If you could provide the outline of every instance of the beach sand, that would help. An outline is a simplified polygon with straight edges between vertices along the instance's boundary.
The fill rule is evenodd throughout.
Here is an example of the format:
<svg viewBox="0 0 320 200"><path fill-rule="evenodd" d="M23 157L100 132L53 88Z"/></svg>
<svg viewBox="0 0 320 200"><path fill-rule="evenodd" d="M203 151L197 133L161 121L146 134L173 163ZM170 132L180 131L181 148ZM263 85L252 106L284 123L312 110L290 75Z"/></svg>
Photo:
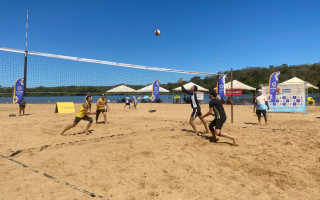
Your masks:
<svg viewBox="0 0 320 200"><path fill-rule="evenodd" d="M257 118L252 110L252 106L234 106L234 123L231 123L231 105L224 106L228 117L222 131L237 137L240 146L233 146L231 140L221 137L218 143L210 143L210 132L195 138L188 121L192 111L190 105L176 104L153 104L151 108L157 111L150 114L150 104L138 104L138 110L123 109L124 104L109 104L111 109L107 114L108 124L93 124L90 129L93 133L89 135L81 134L88 122L81 120L76 127L66 132L66 136L59 135L64 127L73 122L76 114L55 114L55 104L41 105L27 104L25 116L9 117L12 112L12 105L2 104L0 108L0 199L91 199L95 195L95 199L138 200L144 199L183 200L216 200L235 199L240 200L255 199L259 200L274 199L320 200L320 107L309 107L310 114L288 113L268 113L269 122L267 126L257 124ZM198 130L203 132L204 128L199 119L195 119ZM203 115L208 111L208 104L201 105ZM18 105L14 105L14 113L18 114ZM76 103L75 108L77 113L81 105ZM208 123L214 118L210 116L205 119ZM99 122L104 119L100 114Z"/></svg>

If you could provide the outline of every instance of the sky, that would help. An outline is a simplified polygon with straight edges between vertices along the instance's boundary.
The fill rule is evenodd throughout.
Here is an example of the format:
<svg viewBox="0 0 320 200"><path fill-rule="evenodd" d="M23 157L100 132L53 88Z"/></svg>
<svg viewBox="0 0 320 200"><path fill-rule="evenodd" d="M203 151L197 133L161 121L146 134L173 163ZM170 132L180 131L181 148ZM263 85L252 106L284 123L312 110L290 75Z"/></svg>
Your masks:
<svg viewBox="0 0 320 200"><path fill-rule="evenodd" d="M125 0L101 1L93 0L89 1L75 0L62 1L58 0L52 1L13 0L9 1L0 1L0 47L5 47L25 50L26 20L26 11L29 10L28 51L32 51L117 62L164 68L213 73L217 73L217 56L219 60L219 71L228 71L231 67L235 70L247 67L265 67L284 64L294 65L320 62L320 0L280 0L276 1L264 0L210 0L206 1L172 0ZM157 37L154 33L155 29L160 29L161 35Z"/></svg>

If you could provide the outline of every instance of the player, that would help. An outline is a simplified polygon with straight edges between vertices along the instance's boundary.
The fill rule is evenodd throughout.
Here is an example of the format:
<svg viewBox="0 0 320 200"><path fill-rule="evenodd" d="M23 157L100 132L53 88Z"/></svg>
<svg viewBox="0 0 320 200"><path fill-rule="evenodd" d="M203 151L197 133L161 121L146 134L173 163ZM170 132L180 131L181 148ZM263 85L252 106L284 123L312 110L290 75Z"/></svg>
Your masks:
<svg viewBox="0 0 320 200"><path fill-rule="evenodd" d="M102 113L104 117L104 124L106 124L107 118L106 113L109 109L110 110L108 106L107 101L105 98L105 94L103 94L102 93L101 98L99 98L96 104L97 108L96 113L96 124L98 123L98 119L101 112L102 112Z"/></svg>
<svg viewBox="0 0 320 200"><path fill-rule="evenodd" d="M194 120L198 115L203 124L206 130L205 132L208 133L209 131L204 120L202 118L201 108L199 104L198 103L196 91L197 91L197 86L195 85L191 87L191 90L186 90L182 84L182 78L180 78L179 81L181 88L183 92L189 94L190 96L191 106L193 109L193 111L190 118L189 123L192 127L196 136L200 135L199 134L197 130L195 125Z"/></svg>
<svg viewBox="0 0 320 200"><path fill-rule="evenodd" d="M213 91L214 92L210 92L209 98L212 100L209 103L209 110L206 114L202 116L202 120L206 117L210 115L212 115L213 111L215 114L215 119L210 123L209 128L213 137L213 142L217 142L217 140L216 136L225 137L233 140L234 145L238 147L237 138L235 137L225 133L223 135L221 132L222 127L225 122L227 118L222 104L221 101L216 98L217 97L217 93ZM215 130L214 128L215 126Z"/></svg>
<svg viewBox="0 0 320 200"><path fill-rule="evenodd" d="M76 126L80 120L82 120L89 121L89 122L84 132L87 135L91 133L88 131L90 127L93 122L93 119L87 115L94 115L97 113L93 112L89 112L89 105L92 101L92 98L89 94L88 96L87 94L85 103L82 105L80 109L76 115L76 117L73 123L67 126L61 133L61 135L64 135L65 132L70 129Z"/></svg>

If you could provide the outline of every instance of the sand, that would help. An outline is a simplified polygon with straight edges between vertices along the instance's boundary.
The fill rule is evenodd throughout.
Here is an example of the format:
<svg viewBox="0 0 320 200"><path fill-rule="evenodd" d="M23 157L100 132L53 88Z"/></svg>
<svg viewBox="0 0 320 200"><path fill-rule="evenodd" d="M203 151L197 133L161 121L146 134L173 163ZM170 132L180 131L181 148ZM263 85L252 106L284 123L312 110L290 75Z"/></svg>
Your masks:
<svg viewBox="0 0 320 200"><path fill-rule="evenodd" d="M195 138L188 121L192 110L190 105L154 104L152 108L158 110L150 114L150 104L138 104L138 110L123 109L124 104L111 104L107 124L92 124L92 135L81 134L88 122L82 121L74 128L66 132L66 136L59 135L64 127L73 122L75 114L55 114L55 105L43 105L27 104L25 116L9 117L12 105L2 104L0 108L0 199L108 199L139 200L143 199L196 200L211 199L215 200L234 199L240 200L255 199L282 199L320 200L320 107L309 107L310 114L276 113L269 113L269 122L267 126L257 124L257 118L252 111L252 106L234 106L234 123L231 123L230 106L225 106L228 118L222 130L238 138L240 146L233 146L231 140L221 137L218 143L210 143L210 133L204 133ZM199 119L196 119L197 129L203 132L204 128ZM203 104L202 113L208 112L208 104ZM208 123L214 118L210 116L205 119ZM80 108L80 104L75 104L76 112ZM16 104L14 114L19 113ZM100 114L100 122L104 118Z"/></svg>

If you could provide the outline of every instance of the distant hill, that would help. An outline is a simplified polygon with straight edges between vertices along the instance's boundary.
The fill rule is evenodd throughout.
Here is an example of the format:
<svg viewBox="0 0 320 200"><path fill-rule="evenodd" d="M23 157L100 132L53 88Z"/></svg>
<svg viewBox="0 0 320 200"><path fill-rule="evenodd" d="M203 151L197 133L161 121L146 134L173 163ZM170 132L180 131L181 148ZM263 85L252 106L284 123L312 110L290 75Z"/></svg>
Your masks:
<svg viewBox="0 0 320 200"><path fill-rule="evenodd" d="M275 72L280 71L280 75L279 80L280 83L292 78L297 77L310 83L320 88L320 63L314 63L316 64L311 64L295 65L289 66L286 64L279 66L275 66L271 65L269 68L257 67L249 67L239 70L233 71L233 79L241 82L256 88L259 88L259 84L269 84L269 79L271 74ZM211 90L216 87L217 79L216 77L207 77L203 79L199 77L193 77L190 81L202 86ZM227 75L226 82L229 82L231 78L230 75L230 71L219 72Z"/></svg>

